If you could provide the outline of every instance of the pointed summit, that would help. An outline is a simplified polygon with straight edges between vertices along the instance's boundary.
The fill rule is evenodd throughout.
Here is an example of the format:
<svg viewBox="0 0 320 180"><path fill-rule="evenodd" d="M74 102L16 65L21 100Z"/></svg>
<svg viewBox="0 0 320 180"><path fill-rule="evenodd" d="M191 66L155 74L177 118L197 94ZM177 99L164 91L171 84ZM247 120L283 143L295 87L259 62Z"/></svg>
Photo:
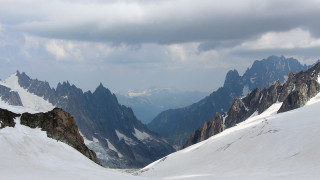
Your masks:
<svg viewBox="0 0 320 180"><path fill-rule="evenodd" d="M101 82L100 83L98 87L99 88L105 88Z"/></svg>
<svg viewBox="0 0 320 180"><path fill-rule="evenodd" d="M100 82L99 86L97 87L94 93L98 92L102 92L107 91L109 95L110 94L111 94L110 90L108 88L104 87L102 83Z"/></svg>

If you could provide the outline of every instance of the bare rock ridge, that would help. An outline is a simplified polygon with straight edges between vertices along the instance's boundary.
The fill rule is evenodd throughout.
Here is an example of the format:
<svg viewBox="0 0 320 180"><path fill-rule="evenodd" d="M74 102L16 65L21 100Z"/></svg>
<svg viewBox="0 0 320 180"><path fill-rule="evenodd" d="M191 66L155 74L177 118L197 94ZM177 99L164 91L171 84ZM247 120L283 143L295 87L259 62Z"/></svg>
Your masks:
<svg viewBox="0 0 320 180"><path fill-rule="evenodd" d="M9 104L9 105L22 106L22 104L19 94L16 92L11 90L10 88L0 85L0 92L1 100Z"/></svg>
<svg viewBox="0 0 320 180"><path fill-rule="evenodd" d="M19 85L28 91L47 100L55 106L63 109L71 114L77 122L79 129L83 136L91 142L87 144L89 148L95 151L98 155L97 157L104 166L115 168L135 168L142 167L174 151L174 149L160 136L150 130L136 118L131 108L119 104L117 97L101 84L96 88L94 92L89 91L84 92L79 88L67 82L59 83L55 89L50 87L48 82L32 79L24 73L17 72L18 80Z"/></svg>
<svg viewBox="0 0 320 180"><path fill-rule="evenodd" d="M184 148L207 139L212 136L221 132L226 128L229 128L243 121L249 117L256 112L256 113L260 114L268 108L273 104L277 102L283 102L278 112L279 113L288 111L304 106L306 102L320 92L320 85L318 81L320 70L320 63L317 63L311 68L306 71L302 71L296 74L292 73L289 74L288 79L283 85L278 81L273 85L268 88L261 90L257 88L252 91L246 97L242 98L235 98L227 114L223 117L219 113L211 120L205 123L202 127L198 129L192 134L183 147ZM220 120L224 117L224 121ZM225 127L223 128L215 128L217 127ZM212 126L208 126L209 123Z"/></svg>
<svg viewBox="0 0 320 180"><path fill-rule="evenodd" d="M263 89L265 87L269 87L274 84L274 82L278 80L282 83L287 79L290 72L296 73L302 70L307 70L309 67L305 65L301 65L296 59L275 56L271 56L265 59L255 61L250 68L249 67L241 77L237 70L232 70L227 73L223 87L220 88L213 92L208 96L198 102L186 107L177 109L171 109L163 112L154 118L152 122L147 125L152 130L162 135L173 145L177 146L178 148L184 144L189 137L191 133L201 126L207 121L215 116L216 112L222 113L227 112L232 104L235 97L242 97L247 95L251 91L257 88Z"/></svg>
<svg viewBox="0 0 320 180"><path fill-rule="evenodd" d="M68 113L59 108L56 108L51 111L45 113L41 113L31 114L30 113L16 114L4 109L0 109L0 119L1 129L7 126L12 127L16 126L13 118L20 117L20 123L31 128L41 128L42 131L46 131L48 137L65 143L69 145L74 148L87 157L99 165L101 163L97 159L96 154L85 145L82 137L79 132L75 121L73 117Z"/></svg>

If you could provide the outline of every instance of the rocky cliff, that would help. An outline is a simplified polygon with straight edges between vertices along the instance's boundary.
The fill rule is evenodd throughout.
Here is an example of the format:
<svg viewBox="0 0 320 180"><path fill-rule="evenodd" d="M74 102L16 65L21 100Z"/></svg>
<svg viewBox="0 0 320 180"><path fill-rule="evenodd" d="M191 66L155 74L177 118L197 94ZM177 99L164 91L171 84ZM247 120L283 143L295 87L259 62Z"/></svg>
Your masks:
<svg viewBox="0 0 320 180"><path fill-rule="evenodd" d="M58 108L56 108L51 111L45 113L41 113L31 114L29 113L17 114L4 109L0 109L0 128L3 128L7 126L14 127L15 125L14 119L20 116L20 123L31 128L41 128L42 131L46 131L48 137L65 143L69 145L74 148L87 157L99 165L101 163L97 159L96 154L85 145L82 137L79 133L79 131L75 121L73 117L68 113Z"/></svg>
<svg viewBox="0 0 320 180"><path fill-rule="evenodd" d="M224 129L215 127L222 127L229 128L243 121L254 114L254 113L259 114L263 112L273 104L277 102L283 102L278 112L279 113L288 111L304 106L306 102L320 92L320 85L318 80L320 71L320 63L317 63L311 68L306 71L302 71L296 74L290 73L286 82L282 84L278 81L273 85L268 88L261 90L257 88L253 90L250 94L243 98L235 98L223 122L221 116L222 115L218 114L213 119L207 122L200 128L193 133L187 141L184 148L209 138L210 137L221 132ZM208 124L213 124L216 126L208 126Z"/></svg>

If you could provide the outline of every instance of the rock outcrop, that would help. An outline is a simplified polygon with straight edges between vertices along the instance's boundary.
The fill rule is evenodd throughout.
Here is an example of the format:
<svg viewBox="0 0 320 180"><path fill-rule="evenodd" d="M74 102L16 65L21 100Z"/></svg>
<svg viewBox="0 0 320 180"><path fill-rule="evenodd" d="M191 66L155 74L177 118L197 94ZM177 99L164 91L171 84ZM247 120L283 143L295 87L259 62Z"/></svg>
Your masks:
<svg viewBox="0 0 320 180"><path fill-rule="evenodd" d="M211 120L204 123L203 127L200 128L195 131L190 137L186 143L183 147L184 148L207 139L210 137L223 131L224 127L223 120L224 117L221 114L217 113L215 117Z"/></svg>
<svg viewBox="0 0 320 180"><path fill-rule="evenodd" d="M0 94L1 100L9 104L9 105L22 106L22 104L19 94L16 92L11 90L10 88L0 85Z"/></svg>
<svg viewBox="0 0 320 180"><path fill-rule="evenodd" d="M289 74L288 79L282 86L280 81L276 81L273 85L268 88L264 88L262 91L257 88L250 92L246 97L242 98L235 98L225 118L224 124L221 125L221 118L215 118L207 122L200 128L193 133L187 141L184 148L196 143L200 142L216 134L221 132L222 130L213 126L208 127L208 124L219 124L219 126L224 126L225 128L229 128L243 121L255 113L260 114L268 108L273 104L277 102L283 102L278 112L279 113L288 111L304 106L308 100L309 100L320 92L320 85L318 81L320 70L320 63L317 63L311 68L306 71L302 71L296 74L292 73ZM211 133L204 133L209 132Z"/></svg>
<svg viewBox="0 0 320 180"><path fill-rule="evenodd" d="M21 116L19 115L21 114L17 114L9 111L5 109L1 109L0 107L0 129L7 127L14 127L15 125L14 118Z"/></svg>
<svg viewBox="0 0 320 180"><path fill-rule="evenodd" d="M68 113L59 108L56 108L49 112L32 114L28 113L19 114L0 108L0 129L7 127L15 127L14 119L20 116L20 123L31 128L41 128L42 131L46 131L48 137L65 143L69 145L74 148L87 157L96 163L101 165L97 158L95 153L87 147L84 143L83 137L80 134L76 122L72 116Z"/></svg>
<svg viewBox="0 0 320 180"><path fill-rule="evenodd" d="M320 90L320 86L318 81L320 68L320 63L317 63L316 65L305 72L301 72L295 75L290 75L292 76L283 86L283 93L280 94L279 101L283 100L284 98L283 103L281 107L278 112L283 112L295 109L304 106L308 100L316 95Z"/></svg>

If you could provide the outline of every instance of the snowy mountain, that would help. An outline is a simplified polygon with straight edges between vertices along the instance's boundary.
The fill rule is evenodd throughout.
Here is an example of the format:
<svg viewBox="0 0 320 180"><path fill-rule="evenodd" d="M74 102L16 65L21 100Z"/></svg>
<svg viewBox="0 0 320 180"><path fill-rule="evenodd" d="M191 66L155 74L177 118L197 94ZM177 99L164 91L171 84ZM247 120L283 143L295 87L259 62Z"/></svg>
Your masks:
<svg viewBox="0 0 320 180"><path fill-rule="evenodd" d="M176 108L180 108L198 101L207 95L207 93L195 91L180 91L170 88L151 88L141 91L134 91L132 90L126 93L122 94L117 94L118 99L120 104L122 104L132 108L133 111L139 120L146 124L150 122L154 118L161 112L165 110Z"/></svg>
<svg viewBox="0 0 320 180"><path fill-rule="evenodd" d="M255 88L263 88L271 85L278 80L283 83L287 79L290 72L296 73L309 68L305 65L301 65L296 59L275 56L271 56L266 59L254 62L250 69L249 67L241 77L236 69L228 72L225 79L224 86L213 92L208 96L198 102L184 108L172 109L162 112L149 123L148 127L152 130L162 135L167 139L169 143L179 148L181 148L189 137L191 133L203 125L207 121L215 117L216 112L223 113L227 112L230 106L232 105L234 97L242 97L246 95Z"/></svg>
<svg viewBox="0 0 320 180"><path fill-rule="evenodd" d="M285 103L277 102L273 104L259 115L254 114L244 121L206 140L179 151L161 159L149 165L136 173L136 175L153 178L170 179L199 179L203 180L208 179L320 179L320 174L319 170L320 166L320 146L318 142L320 137L319 129L320 125L319 117L320 101L320 93L308 101L304 107L281 113L277 113ZM320 80L318 77L318 86Z"/></svg>
<svg viewBox="0 0 320 180"><path fill-rule="evenodd" d="M286 82L282 84L278 81L273 85L268 88L261 90L257 88L250 92L246 97L240 98L235 98L234 101L229 110L226 114L220 115L218 112L213 119L205 123L204 126L195 131L190 137L184 147L197 143L223 131L225 128L229 128L255 114L259 114L268 108L273 104L277 102L284 102L278 112L284 112L301 107L311 98L317 94L320 90L320 86L318 82L318 75L320 72L320 63L317 63L311 68L306 71L302 71L296 74L290 73Z"/></svg>
<svg viewBox="0 0 320 180"><path fill-rule="evenodd" d="M0 83L0 94L2 101L15 106L16 110L22 107L29 109L28 111L33 113L51 111L55 106L61 108L70 113L75 119L84 139L85 144L91 149L95 151L100 162L105 166L116 168L134 168L141 167L158 159L174 151L174 149L169 145L158 135L149 130L144 124L137 120L131 109L118 103L116 96L101 84L97 88L93 93L89 91L85 92L68 82L59 83L56 89L51 88L48 82L32 79L24 73L17 72L4 81Z"/></svg>
<svg viewBox="0 0 320 180"><path fill-rule="evenodd" d="M134 176L101 167L79 152L77 146L73 148L65 141L69 140L83 143L87 139L83 140L75 126L75 121L69 114L58 108L54 108L49 102L27 91L17 83L15 75L0 83L0 91L1 95L0 108L0 174L3 179L97 179L194 179L293 179L319 179L320 157L319 132L320 122L318 117L320 105L320 63L307 71L289 75L287 82L280 86L278 82L267 89L260 91L256 89L243 98L236 98L231 107L233 113L228 113L227 117L223 119L224 125L229 124L229 128L206 140L169 155L155 162L136 172ZM148 133L143 132L138 129L134 129L134 135L139 139L146 139L150 138ZM121 132L116 130L116 134L123 141L134 142ZM234 115L239 118L226 118ZM98 139L93 138L92 142L99 141ZM270 102L263 100L271 98ZM49 128L54 124L56 128ZM108 146L112 149L117 147ZM261 103L263 101L272 103ZM281 88L281 93L277 93Z"/></svg>
<svg viewBox="0 0 320 180"><path fill-rule="evenodd" d="M14 118L15 127L6 127L0 129L0 169L1 179L13 180L26 179L35 179L57 180L55 179L66 180L75 179L82 180L93 179L97 180L101 179L117 179L121 180L142 179L142 178L135 177L104 168L90 160L75 149L64 143L47 137L46 132L41 130L38 128L32 128L20 124L20 117ZM3 103L1 103L2 106L7 106Z"/></svg>

